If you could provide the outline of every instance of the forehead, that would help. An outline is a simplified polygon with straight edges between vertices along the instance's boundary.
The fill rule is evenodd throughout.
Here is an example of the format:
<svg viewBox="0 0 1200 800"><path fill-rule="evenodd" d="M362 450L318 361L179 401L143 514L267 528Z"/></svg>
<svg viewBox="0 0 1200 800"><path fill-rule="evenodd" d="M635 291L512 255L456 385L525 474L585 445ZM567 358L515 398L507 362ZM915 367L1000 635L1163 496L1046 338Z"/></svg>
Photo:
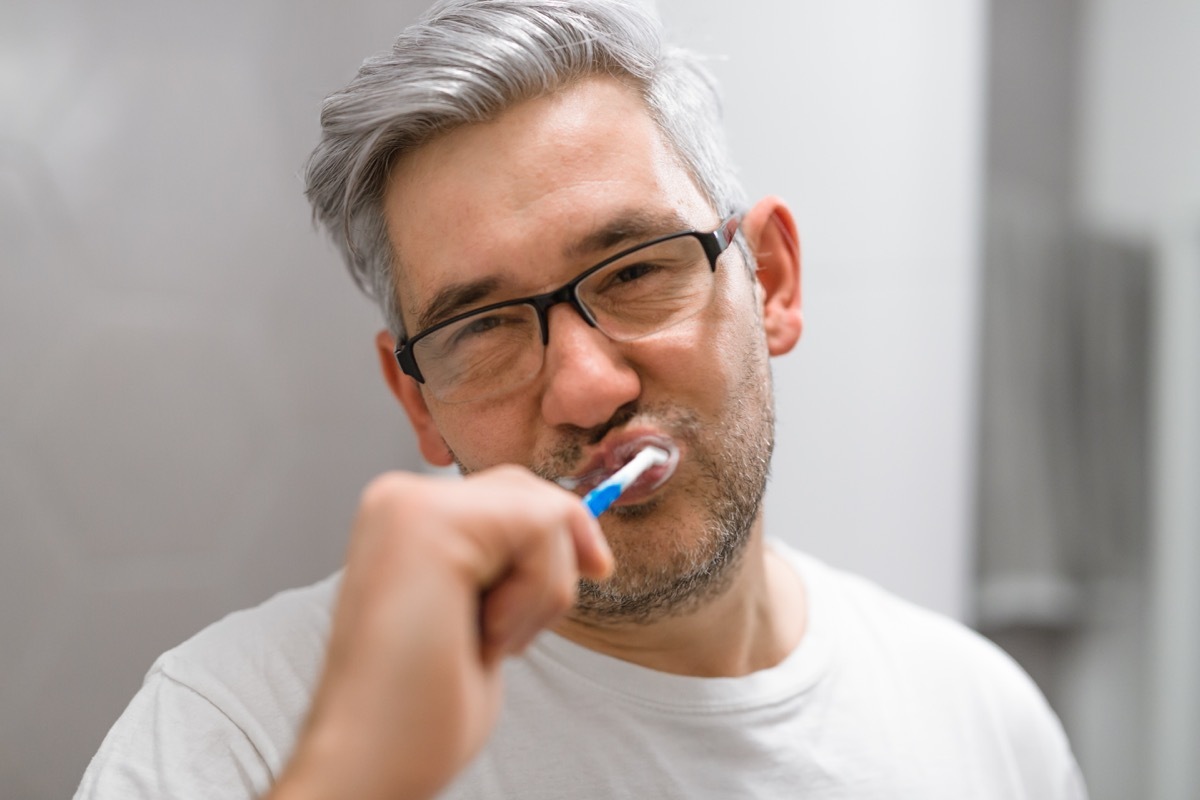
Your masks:
<svg viewBox="0 0 1200 800"><path fill-rule="evenodd" d="M649 114L638 91L611 78L589 78L563 90L515 105L494 121L453 130L398 160L389 176L384 205L386 223L397 266L401 309L408 324L421 303L448 284L491 277L499 292L513 296L560 283L596 253L580 252L580 242L614 220L632 216L687 220L694 228L715 224L716 216Z"/></svg>

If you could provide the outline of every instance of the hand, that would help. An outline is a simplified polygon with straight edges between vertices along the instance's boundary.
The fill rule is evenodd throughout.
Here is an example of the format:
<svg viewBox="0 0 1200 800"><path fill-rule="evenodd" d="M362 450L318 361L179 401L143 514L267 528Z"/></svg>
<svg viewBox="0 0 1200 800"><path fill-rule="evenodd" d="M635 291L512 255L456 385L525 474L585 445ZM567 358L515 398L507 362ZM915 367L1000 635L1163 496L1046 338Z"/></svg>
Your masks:
<svg viewBox="0 0 1200 800"><path fill-rule="evenodd" d="M400 473L383 475L365 489L354 526L323 675L293 758L270 796L274 798L422 798L434 795L459 772L483 744L497 717L501 696L499 663L504 655L521 652L538 633L573 606L579 575L601 580L612 571L612 557L598 525L575 496L519 467L498 467L457 482Z"/></svg>

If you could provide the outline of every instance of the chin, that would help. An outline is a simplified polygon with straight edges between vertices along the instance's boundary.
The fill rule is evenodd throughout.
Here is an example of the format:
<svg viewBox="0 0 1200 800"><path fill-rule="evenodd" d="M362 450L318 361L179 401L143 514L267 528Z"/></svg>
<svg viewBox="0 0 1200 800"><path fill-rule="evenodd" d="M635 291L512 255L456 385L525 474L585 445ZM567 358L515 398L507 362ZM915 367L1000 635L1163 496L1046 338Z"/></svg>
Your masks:
<svg viewBox="0 0 1200 800"><path fill-rule="evenodd" d="M666 618L686 614L703 605L726 589L736 572L749 537L749 527L730 529L693 515L676 513L665 497L643 503L611 510L601 520L617 563L614 574L604 582L581 581L579 599L574 616L594 625L647 624Z"/></svg>

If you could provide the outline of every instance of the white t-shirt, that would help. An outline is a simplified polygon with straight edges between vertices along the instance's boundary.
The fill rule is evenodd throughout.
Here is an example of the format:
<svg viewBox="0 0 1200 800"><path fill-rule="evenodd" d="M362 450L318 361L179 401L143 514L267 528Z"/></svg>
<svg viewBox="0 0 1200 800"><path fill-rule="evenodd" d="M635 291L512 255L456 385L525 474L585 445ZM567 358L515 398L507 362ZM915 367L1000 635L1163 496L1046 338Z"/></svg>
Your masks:
<svg viewBox="0 0 1200 800"><path fill-rule="evenodd" d="M1023 798L1049 800L1085 798L1082 780L1060 725L1029 678L998 648L958 624L890 596L874 585L772 542L800 573L809 597L808 628L800 644L779 666L743 677L710 679L664 674L592 652L551 633L544 633L524 655L506 662L506 701L497 728L482 752L442 795L449 800L476 798L741 798ZM132 800L142 798L251 798L265 792L287 762L320 672L337 586L336 575L310 587L283 593L254 609L233 614L160 657L86 771L75 800Z"/></svg>

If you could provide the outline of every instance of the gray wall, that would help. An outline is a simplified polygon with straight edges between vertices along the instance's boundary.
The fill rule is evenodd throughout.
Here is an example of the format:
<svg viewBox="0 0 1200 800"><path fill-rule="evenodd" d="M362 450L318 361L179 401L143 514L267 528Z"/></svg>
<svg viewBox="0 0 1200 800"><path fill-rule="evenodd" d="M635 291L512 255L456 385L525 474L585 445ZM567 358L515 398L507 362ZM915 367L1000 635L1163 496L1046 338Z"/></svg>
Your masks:
<svg viewBox="0 0 1200 800"><path fill-rule="evenodd" d="M1151 394L1151 433L1149 550L1144 580L1147 598L1146 611L1117 629L1115 639L1133 628L1142 631L1147 669L1132 685L1116 686L1112 669L1093 666L1074 702L1085 713L1109 693L1135 694L1146 737L1147 796L1160 800L1193 800L1200 796L1200 580L1200 339L1200 97L1200 4L1175 0L1090 0L1087 5L1080 91L1083 99L1079 129L1077 212L1087 226L1147 244L1154 258ZM1092 740L1099 755L1119 754L1124 742L1097 725Z"/></svg>
<svg viewBox="0 0 1200 800"><path fill-rule="evenodd" d="M1028 668L1060 713L1096 800L1137 797L1170 800L1200 797L1200 636L1200 596L1195 578L1200 567L1200 236L1200 5L1165 0L1013 0L991 6L979 503L978 624Z"/></svg>
<svg viewBox="0 0 1200 800"><path fill-rule="evenodd" d="M928 0L840 2L756 0L737 3L658 0L668 26L684 43L714 56L710 65L725 85L730 139L752 198L775 192L791 202L801 236L806 329L795 352L774 362L779 434L766 503L767 530L832 563L854 570L915 601L961 619L969 614L977 338L978 334L979 222L982 171L985 2Z"/></svg>
<svg viewBox="0 0 1200 800"><path fill-rule="evenodd" d="M0 12L0 480L0 797L65 797L155 656L222 614L336 569L359 487L382 468L419 466L404 421L379 381L370 341L377 315L356 293L330 249L310 229L297 172L316 136L319 99L348 78L364 55L384 48L413 13L414 3L214 2L204 4L9 0ZM720 56L711 66L727 84L731 137L752 194L783 193L798 211L805 252L807 331L797 352L777 365L781 433L767 519L772 531L840 565L864 572L914 599L960 617L967 609L980 126L983 2L743 3L661 1L665 21L685 43Z"/></svg>
<svg viewBox="0 0 1200 800"><path fill-rule="evenodd" d="M88 759L157 654L229 611L332 572L341 560L348 520L362 484L378 470L418 464L406 426L379 379L371 342L378 315L356 291L327 245L313 233L297 175L317 132L316 110L323 94L348 79L365 53L383 48L412 14L411 4L359 2L353 15L331 3L109 3L17 0L0 6L0 496L0 796L19 800L70 796Z"/></svg>

